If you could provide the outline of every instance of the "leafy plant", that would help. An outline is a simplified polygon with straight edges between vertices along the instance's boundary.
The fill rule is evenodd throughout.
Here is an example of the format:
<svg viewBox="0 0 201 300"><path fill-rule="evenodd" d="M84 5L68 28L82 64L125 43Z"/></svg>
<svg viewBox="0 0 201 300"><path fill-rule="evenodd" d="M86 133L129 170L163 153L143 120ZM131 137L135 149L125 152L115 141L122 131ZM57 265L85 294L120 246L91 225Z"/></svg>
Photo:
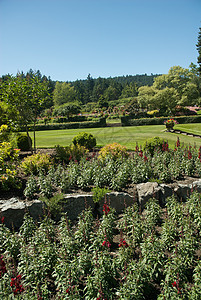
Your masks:
<svg viewBox="0 0 201 300"><path fill-rule="evenodd" d="M104 199L105 195L109 192L109 189L104 188L94 187L92 190L93 196L93 200L96 204L97 203Z"/></svg>
<svg viewBox="0 0 201 300"><path fill-rule="evenodd" d="M28 175L28 174L32 174L36 175L37 174L42 170L43 172L47 172L50 168L52 164L52 161L50 155L42 153L38 153L30 156L27 156L22 162L20 166L24 173Z"/></svg>
<svg viewBox="0 0 201 300"><path fill-rule="evenodd" d="M26 135L24 134L18 134L17 139L16 137L17 147L22 151L27 151L31 150L32 143L32 139Z"/></svg>
<svg viewBox="0 0 201 300"><path fill-rule="evenodd" d="M53 218L58 217L58 216L62 211L62 206L63 194L59 193L56 194L50 198L43 196L38 199L42 201L47 205L48 212L50 213Z"/></svg>
<svg viewBox="0 0 201 300"><path fill-rule="evenodd" d="M159 149L160 150L162 150L164 143L166 144L168 143L163 141L165 140L163 140L159 137L155 137L150 139L149 139L145 142L143 146L143 150L149 152L151 156L153 156L155 151Z"/></svg>
<svg viewBox="0 0 201 300"><path fill-rule="evenodd" d="M91 134L86 132L82 132L80 133L76 136L74 137L72 141L74 145L78 145L83 146L89 150L92 150L96 145L96 138Z"/></svg>
<svg viewBox="0 0 201 300"><path fill-rule="evenodd" d="M80 161L82 157L86 154L87 154L88 150L85 147L78 144L74 145L74 144L69 146L63 147L59 145L55 146L55 150L56 152L55 156L55 160L61 162L68 163L72 160L76 161Z"/></svg>
<svg viewBox="0 0 201 300"><path fill-rule="evenodd" d="M116 159L124 157L128 157L127 149L126 147L121 145L117 143L111 143L113 144L109 144L101 148L98 158L104 160L107 156L114 158L112 159Z"/></svg>

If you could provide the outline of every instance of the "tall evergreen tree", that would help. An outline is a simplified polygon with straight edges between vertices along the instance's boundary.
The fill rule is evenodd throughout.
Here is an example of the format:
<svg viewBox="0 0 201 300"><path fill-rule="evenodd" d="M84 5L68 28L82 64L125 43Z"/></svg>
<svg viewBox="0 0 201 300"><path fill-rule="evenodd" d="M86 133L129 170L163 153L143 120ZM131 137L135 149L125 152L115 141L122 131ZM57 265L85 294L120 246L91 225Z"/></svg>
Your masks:
<svg viewBox="0 0 201 300"><path fill-rule="evenodd" d="M199 69L198 67L200 77L201 79L201 28L199 28L198 41L197 45L195 46L197 46L198 54L197 63L198 61Z"/></svg>

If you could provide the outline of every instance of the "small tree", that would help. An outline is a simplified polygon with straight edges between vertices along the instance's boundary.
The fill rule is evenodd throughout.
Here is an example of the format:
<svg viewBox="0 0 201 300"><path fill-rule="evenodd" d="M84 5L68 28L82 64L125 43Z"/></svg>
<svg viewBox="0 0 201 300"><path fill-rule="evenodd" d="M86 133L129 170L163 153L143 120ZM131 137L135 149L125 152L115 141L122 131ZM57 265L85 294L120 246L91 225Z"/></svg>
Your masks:
<svg viewBox="0 0 201 300"><path fill-rule="evenodd" d="M32 76L27 75L26 78L23 73L18 73L16 76L8 76L8 78L2 85L2 99L8 106L9 111L12 117L12 121L16 123L21 126L25 126L26 131L29 141L30 139L28 128L29 123L34 125L34 149L36 148L35 135L35 126L37 118L41 111L45 108L45 104L48 99L49 95L48 90L48 85L47 81L42 81L40 77L36 73L33 72Z"/></svg>

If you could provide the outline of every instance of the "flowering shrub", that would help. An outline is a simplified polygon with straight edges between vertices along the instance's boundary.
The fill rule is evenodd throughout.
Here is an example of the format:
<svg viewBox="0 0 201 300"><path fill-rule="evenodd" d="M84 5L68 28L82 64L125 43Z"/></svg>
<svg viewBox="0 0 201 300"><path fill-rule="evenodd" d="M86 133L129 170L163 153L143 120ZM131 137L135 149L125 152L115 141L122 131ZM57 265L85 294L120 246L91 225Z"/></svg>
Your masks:
<svg viewBox="0 0 201 300"><path fill-rule="evenodd" d="M37 174L42 170L45 172L47 172L51 166L52 163L50 155L42 153L38 153L30 156L27 156L22 162L20 166L22 170L23 170L25 174Z"/></svg>
<svg viewBox="0 0 201 300"><path fill-rule="evenodd" d="M153 156L155 151L161 150L163 149L164 151L168 150L168 143L159 137L153 137L155 138L151 138L146 141L143 146L143 150L148 152L151 156Z"/></svg>
<svg viewBox="0 0 201 300"><path fill-rule="evenodd" d="M14 188L19 188L21 187L21 183L17 176L17 172L15 166L15 164L18 160L19 153L19 149L14 149L12 145L8 142L4 142L0 144L0 189L4 190L8 190Z"/></svg>
<svg viewBox="0 0 201 300"><path fill-rule="evenodd" d="M5 161L12 161L17 160L17 157L18 159L20 149L14 149L14 147L10 144L12 143L6 142L2 142L0 145L0 158Z"/></svg>
<svg viewBox="0 0 201 300"><path fill-rule="evenodd" d="M109 157L113 157L111 158L116 159L124 157L128 157L127 149L126 147L121 145L117 143L111 143L113 144L109 144L101 148L98 158L100 159L104 159L109 156Z"/></svg>
<svg viewBox="0 0 201 300"><path fill-rule="evenodd" d="M177 124L179 123L175 120L173 119L169 119L165 121L164 120L164 124L165 124L168 131L173 130L173 127Z"/></svg>
<svg viewBox="0 0 201 300"><path fill-rule="evenodd" d="M83 156L88 153L88 149L87 149L83 146L78 145L80 144L74 145L74 144L69 146L63 147L59 145L55 146L56 154L55 153L55 158L56 162L63 162L68 163L72 160L76 161L80 161Z"/></svg>
<svg viewBox="0 0 201 300"><path fill-rule="evenodd" d="M8 126L9 125L4 124L0 126L0 141L1 143L7 141L9 141L10 134L10 130Z"/></svg>

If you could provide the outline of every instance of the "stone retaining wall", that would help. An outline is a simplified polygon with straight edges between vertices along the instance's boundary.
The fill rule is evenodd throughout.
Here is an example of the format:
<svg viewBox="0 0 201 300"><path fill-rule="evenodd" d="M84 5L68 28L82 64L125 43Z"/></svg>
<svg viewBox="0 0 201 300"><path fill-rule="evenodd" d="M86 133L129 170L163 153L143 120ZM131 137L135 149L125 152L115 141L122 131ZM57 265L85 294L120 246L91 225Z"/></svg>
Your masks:
<svg viewBox="0 0 201 300"><path fill-rule="evenodd" d="M153 197L159 200L160 205L164 206L166 198L174 194L180 200L185 201L190 194L192 190L196 190L201 194L201 179L196 179L190 183L164 184L159 184L155 182L150 182L138 184L135 187L133 196L127 193L119 192L113 192L106 194L106 198L97 204L94 203L92 194L70 194L64 195L62 212L67 214L68 218L71 220L76 220L78 216L87 206L91 206L95 214L101 216L102 214L102 208L105 201L115 209L117 213L121 213L125 207L129 206L136 202L143 208L148 200ZM46 208L44 203L38 200L27 201L23 201L17 198L12 198L8 200L0 200L0 218L4 217L4 222L7 227L18 229L22 224L24 215L27 211L35 220L40 220L44 216L45 208Z"/></svg>

